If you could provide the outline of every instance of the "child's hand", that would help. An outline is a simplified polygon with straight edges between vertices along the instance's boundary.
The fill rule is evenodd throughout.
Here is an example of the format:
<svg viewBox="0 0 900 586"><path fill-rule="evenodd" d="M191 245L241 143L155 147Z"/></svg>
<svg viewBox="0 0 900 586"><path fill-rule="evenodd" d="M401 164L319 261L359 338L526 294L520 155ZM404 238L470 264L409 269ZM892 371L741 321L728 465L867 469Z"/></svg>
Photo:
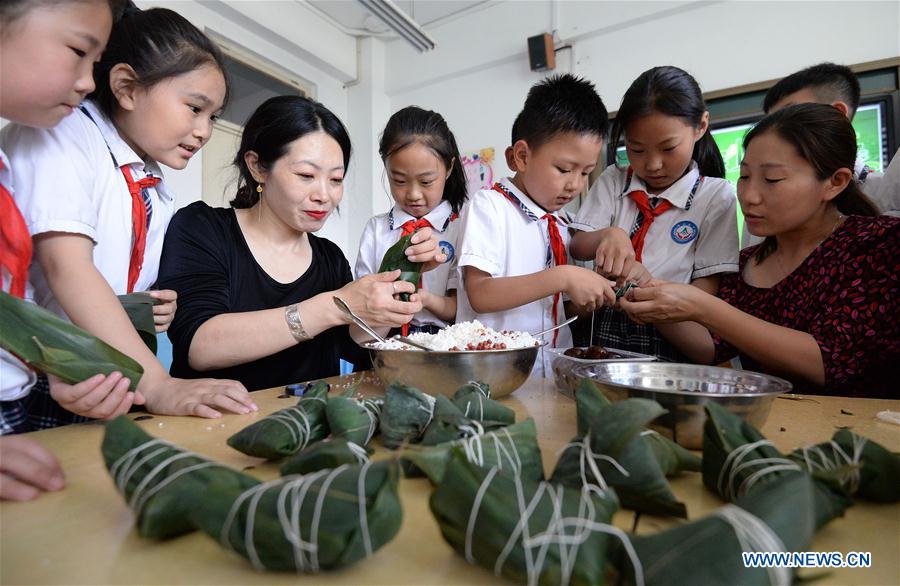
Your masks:
<svg viewBox="0 0 900 586"><path fill-rule="evenodd" d="M625 263L623 270L625 275L616 279L616 283L617 287L621 287L628 283L633 283L639 286L646 286L652 281L653 277L643 264L635 260L632 260Z"/></svg>
<svg viewBox="0 0 900 586"><path fill-rule="evenodd" d="M601 242L598 246L595 256L595 270L602 275L614 279L618 279L627 275L626 262L629 269L635 258L635 252L626 232L619 227L610 227L598 231L602 236Z"/></svg>
<svg viewBox="0 0 900 586"><path fill-rule="evenodd" d="M438 238L434 233L432 229L425 227L415 232L411 240L411 246L406 249L405 254L412 262L424 263L422 267L422 272L426 272L432 270L447 261L447 255L441 252Z"/></svg>
<svg viewBox="0 0 900 586"><path fill-rule="evenodd" d="M153 290L146 293L154 298L162 300L163 302L153 307L154 321L157 333L161 333L167 331L174 317L177 307L177 293L172 290Z"/></svg>
<svg viewBox="0 0 900 586"><path fill-rule="evenodd" d="M138 392L132 393L128 392L130 380L117 371L107 375L99 374L79 383L72 385L63 382L53 375L48 375L50 386L50 395L55 400L66 410L79 415L96 419L111 419L128 412L133 404L144 404L144 397Z"/></svg>
<svg viewBox="0 0 900 586"><path fill-rule="evenodd" d="M615 293L612 288L614 283L592 271L581 267L566 265L565 270L564 290L568 295L572 302L590 312L604 305L614 305L616 301Z"/></svg>
<svg viewBox="0 0 900 586"><path fill-rule="evenodd" d="M58 491L65 487L65 477L58 461L50 451L34 440L23 436L13 435L0 438L0 499L5 500L27 501L36 498L43 491Z"/></svg>

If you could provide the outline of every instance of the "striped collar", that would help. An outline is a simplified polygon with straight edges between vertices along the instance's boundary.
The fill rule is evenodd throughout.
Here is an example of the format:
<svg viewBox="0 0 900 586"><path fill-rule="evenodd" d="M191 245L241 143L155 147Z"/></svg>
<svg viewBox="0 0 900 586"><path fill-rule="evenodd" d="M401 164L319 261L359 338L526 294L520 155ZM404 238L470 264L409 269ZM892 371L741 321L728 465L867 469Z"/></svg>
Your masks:
<svg viewBox="0 0 900 586"><path fill-rule="evenodd" d="M453 213L451 204L444 199L440 204L423 217L428 220L435 230L441 233L445 232L449 226L458 217L457 213ZM408 221L417 219L403 210L400 206L395 204L388 214L388 225L390 230L398 230Z"/></svg>

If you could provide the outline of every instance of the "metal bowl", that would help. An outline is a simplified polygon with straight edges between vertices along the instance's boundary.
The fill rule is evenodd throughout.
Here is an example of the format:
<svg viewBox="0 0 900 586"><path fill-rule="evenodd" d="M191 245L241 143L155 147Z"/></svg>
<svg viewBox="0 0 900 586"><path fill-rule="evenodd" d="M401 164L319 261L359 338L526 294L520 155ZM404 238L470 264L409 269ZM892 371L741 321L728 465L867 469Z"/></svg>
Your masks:
<svg viewBox="0 0 900 586"><path fill-rule="evenodd" d="M655 356L631 352L607 347L606 350L617 355L615 358L597 359L586 359L569 356L565 354L566 348L549 348L545 351L551 353L551 367L556 385L563 394L573 398L578 381L573 370L580 365L589 365L625 361L650 362L658 360Z"/></svg>
<svg viewBox="0 0 900 586"><path fill-rule="evenodd" d="M411 386L433 395L443 395L451 397L459 387L472 380L482 381L490 385L493 398L499 398L510 394L524 383L532 371L540 346L517 349L466 351L444 351L390 350L378 349L370 342L362 345L370 350L375 372L386 387L395 382Z"/></svg>
<svg viewBox="0 0 900 586"><path fill-rule="evenodd" d="M716 402L722 407L742 417L759 429L763 426L769 414L772 402L778 395L788 392L793 388L790 382L770 375L734 369L699 365L656 362L612 362L600 364L576 366L572 373L578 380L587 377L593 380L609 400L616 401L631 398L646 398L659 402L668 412L655 419L651 427L689 449L701 449L705 416L704 406L709 402Z"/></svg>

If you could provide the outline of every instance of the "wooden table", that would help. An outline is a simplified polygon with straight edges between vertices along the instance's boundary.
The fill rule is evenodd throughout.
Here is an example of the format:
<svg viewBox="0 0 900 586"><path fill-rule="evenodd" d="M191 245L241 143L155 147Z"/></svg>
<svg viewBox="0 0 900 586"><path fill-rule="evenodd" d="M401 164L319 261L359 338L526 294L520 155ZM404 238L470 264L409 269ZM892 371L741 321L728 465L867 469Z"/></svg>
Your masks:
<svg viewBox="0 0 900 586"><path fill-rule="evenodd" d="M259 584L306 583L361 584L509 584L483 568L470 566L444 542L427 506L431 485L423 479L400 481L405 520L397 537L372 557L342 571L309 577L275 573L258 574L246 560L226 551L204 534L194 533L165 542L146 541L136 535L131 514L113 485L100 456L103 426L93 423L38 432L31 436L52 450L63 464L69 485L64 491L45 495L32 503L0 503L0 584ZM777 399L763 432L782 451L829 439L837 426L847 426L894 451L900 451L900 427L875 420L876 412L886 409L900 411L900 401L861 400L821 397L801 397L797 400ZM834 569L819 584L900 584L900 505L877 505L860 502L817 534L811 549L818 551L872 551L871 569ZM255 415L231 415L219 420L155 416L139 423L150 433L238 469L255 466L251 473L265 480L277 477L277 467L234 451L224 443L227 437L265 414L292 404L294 399L278 398L282 388L253 394L262 411ZM557 392L551 380L531 380L503 402L516 410L518 418L534 417L548 473L556 462L558 450L575 434L575 402ZM687 505L691 519L698 518L723 503L702 485L699 474L687 474L672 480L673 492ZM653 532L672 524L671 520L642 516L638 533ZM337 390L362 377L362 389L372 393L373 383L364 376L335 378ZM633 512L618 512L613 523L627 530L632 526ZM381 448L375 458L385 456Z"/></svg>

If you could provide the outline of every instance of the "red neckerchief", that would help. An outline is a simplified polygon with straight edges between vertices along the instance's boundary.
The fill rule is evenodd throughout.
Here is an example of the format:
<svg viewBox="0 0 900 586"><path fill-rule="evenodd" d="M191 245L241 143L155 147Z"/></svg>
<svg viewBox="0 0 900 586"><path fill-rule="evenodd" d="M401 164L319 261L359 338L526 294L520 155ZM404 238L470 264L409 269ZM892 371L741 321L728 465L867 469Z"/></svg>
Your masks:
<svg viewBox="0 0 900 586"><path fill-rule="evenodd" d="M159 177L145 177L135 182L128 166L123 164L121 170L127 184L132 200L132 212L133 240L128 272L127 293L132 292L140 274L143 264L147 233L147 213L142 194L143 189L154 187L161 181Z"/></svg>
<svg viewBox="0 0 900 586"><path fill-rule="evenodd" d="M0 267L5 268L11 274L10 294L19 298L24 298L29 266L31 262L33 250L31 237L28 231L26 223L11 194L4 186L0 183ZM0 171L4 166L2 160L0 160Z"/></svg>

